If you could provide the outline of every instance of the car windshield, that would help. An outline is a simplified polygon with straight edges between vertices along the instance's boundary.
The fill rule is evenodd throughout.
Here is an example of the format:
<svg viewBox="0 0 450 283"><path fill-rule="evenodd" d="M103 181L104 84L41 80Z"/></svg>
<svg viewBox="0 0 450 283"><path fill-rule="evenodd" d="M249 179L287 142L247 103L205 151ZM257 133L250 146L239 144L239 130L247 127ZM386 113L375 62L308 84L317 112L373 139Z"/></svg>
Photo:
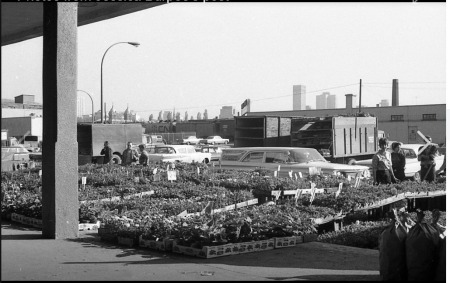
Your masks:
<svg viewBox="0 0 450 283"><path fill-rule="evenodd" d="M169 147L157 147L159 148L155 148L155 153L160 154L170 154L175 153L175 150L173 148Z"/></svg>
<svg viewBox="0 0 450 283"><path fill-rule="evenodd" d="M304 148L298 148L300 149L295 149L289 150L289 155L288 162L293 162L306 163L316 161L327 162L324 158L318 151L314 149Z"/></svg>
<svg viewBox="0 0 450 283"><path fill-rule="evenodd" d="M215 137L213 136L208 136L207 139L213 139Z"/></svg>

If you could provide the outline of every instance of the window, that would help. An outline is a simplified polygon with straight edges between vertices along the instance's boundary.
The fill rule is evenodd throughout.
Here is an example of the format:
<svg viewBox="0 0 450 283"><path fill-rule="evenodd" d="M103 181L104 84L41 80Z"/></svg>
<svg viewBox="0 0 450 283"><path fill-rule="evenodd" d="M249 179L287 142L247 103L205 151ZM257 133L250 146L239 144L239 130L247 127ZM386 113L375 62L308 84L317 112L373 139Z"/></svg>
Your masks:
<svg viewBox="0 0 450 283"><path fill-rule="evenodd" d="M287 153L281 152L267 152L266 155L266 163L286 163L288 158L288 157Z"/></svg>
<svg viewBox="0 0 450 283"><path fill-rule="evenodd" d="M413 149L410 149L404 148L400 150L404 151L403 152L405 156L405 158L411 158L409 159L413 158L412 159L418 158L417 157Z"/></svg>
<svg viewBox="0 0 450 283"><path fill-rule="evenodd" d="M243 162L261 163L263 162L264 152L252 152L248 154L242 161Z"/></svg>
<svg viewBox="0 0 450 283"><path fill-rule="evenodd" d="M404 115L391 115L391 121L403 121L404 119Z"/></svg>
<svg viewBox="0 0 450 283"><path fill-rule="evenodd" d="M186 153L186 148L178 148L178 153Z"/></svg>
<svg viewBox="0 0 450 283"><path fill-rule="evenodd" d="M227 150L223 151L222 158L222 160L234 161L238 161L242 156L243 155L244 155L246 151L242 150L235 150L229 149L231 150Z"/></svg>
<svg viewBox="0 0 450 283"><path fill-rule="evenodd" d="M423 114L423 120L436 120L436 114Z"/></svg>

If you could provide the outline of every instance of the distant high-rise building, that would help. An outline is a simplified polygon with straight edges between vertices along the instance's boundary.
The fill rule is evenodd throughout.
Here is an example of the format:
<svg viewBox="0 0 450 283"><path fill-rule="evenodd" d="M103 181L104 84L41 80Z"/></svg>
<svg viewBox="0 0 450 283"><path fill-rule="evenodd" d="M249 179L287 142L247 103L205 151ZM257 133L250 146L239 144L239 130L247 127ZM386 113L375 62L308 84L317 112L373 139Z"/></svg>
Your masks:
<svg viewBox="0 0 450 283"><path fill-rule="evenodd" d="M294 85L293 88L293 110L305 110L306 108L306 86L302 85Z"/></svg>
<svg viewBox="0 0 450 283"><path fill-rule="evenodd" d="M334 95L330 94L329 96L328 94L327 101L327 109L335 109L336 107L336 95Z"/></svg>
<svg viewBox="0 0 450 283"><path fill-rule="evenodd" d="M389 106L389 100L387 99L383 99L382 101L381 99L380 106L381 107L385 107Z"/></svg>
<svg viewBox="0 0 450 283"><path fill-rule="evenodd" d="M311 106L310 105L306 105L305 110L311 110Z"/></svg>
<svg viewBox="0 0 450 283"><path fill-rule="evenodd" d="M164 111L163 113L163 117L161 118L165 121L166 120L168 120L168 116L170 112L171 114L171 111Z"/></svg>
<svg viewBox="0 0 450 283"><path fill-rule="evenodd" d="M328 92L325 92L320 95L317 95L316 98L316 109L327 109L327 98L329 94Z"/></svg>
<svg viewBox="0 0 450 283"><path fill-rule="evenodd" d="M233 118L233 113L234 111L232 106L223 106L220 110L219 118L222 119Z"/></svg>

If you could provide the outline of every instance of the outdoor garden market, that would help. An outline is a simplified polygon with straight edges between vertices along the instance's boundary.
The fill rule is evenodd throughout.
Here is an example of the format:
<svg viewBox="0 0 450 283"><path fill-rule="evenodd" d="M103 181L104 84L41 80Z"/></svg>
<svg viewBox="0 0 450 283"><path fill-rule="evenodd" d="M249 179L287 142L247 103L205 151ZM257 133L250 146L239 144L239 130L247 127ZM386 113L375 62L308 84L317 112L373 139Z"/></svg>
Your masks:
<svg viewBox="0 0 450 283"><path fill-rule="evenodd" d="M294 174L289 178L276 178L273 172L261 170L250 171L226 170L214 170L206 165L197 163L178 163L174 165L160 164L152 167L109 165L87 165L79 167L79 229L97 230L102 240L133 247L152 248L207 258L286 247L314 240L366 248L377 248L379 234L391 223L386 214L401 201L405 203L413 221L418 221L414 208L420 208L425 211L424 222L437 224L444 232L445 222L445 204L446 182L434 183L406 181L398 184L373 186L371 179L317 174L300 178ZM41 198L41 172L38 168L2 173L2 218L39 227L42 223ZM431 210L440 209L442 214L436 218Z"/></svg>

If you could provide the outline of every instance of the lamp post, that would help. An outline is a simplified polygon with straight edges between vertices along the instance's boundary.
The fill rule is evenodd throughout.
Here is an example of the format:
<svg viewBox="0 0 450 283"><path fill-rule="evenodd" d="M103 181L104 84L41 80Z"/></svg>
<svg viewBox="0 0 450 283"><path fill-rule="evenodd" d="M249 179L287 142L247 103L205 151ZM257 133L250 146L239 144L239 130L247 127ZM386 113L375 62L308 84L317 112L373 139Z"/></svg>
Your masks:
<svg viewBox="0 0 450 283"><path fill-rule="evenodd" d="M105 56L109 49L115 45L120 44L129 44L134 46L137 47L141 44L140 43L134 42L118 42L116 43L111 45L105 52L102 58L101 65L101 122L103 125L103 63ZM106 108L105 111L106 113Z"/></svg>
<svg viewBox="0 0 450 283"><path fill-rule="evenodd" d="M90 97L92 104L92 124L94 124L94 104L93 99L91 95L85 91L81 90L76 90L79 91L80 91L86 94Z"/></svg>

